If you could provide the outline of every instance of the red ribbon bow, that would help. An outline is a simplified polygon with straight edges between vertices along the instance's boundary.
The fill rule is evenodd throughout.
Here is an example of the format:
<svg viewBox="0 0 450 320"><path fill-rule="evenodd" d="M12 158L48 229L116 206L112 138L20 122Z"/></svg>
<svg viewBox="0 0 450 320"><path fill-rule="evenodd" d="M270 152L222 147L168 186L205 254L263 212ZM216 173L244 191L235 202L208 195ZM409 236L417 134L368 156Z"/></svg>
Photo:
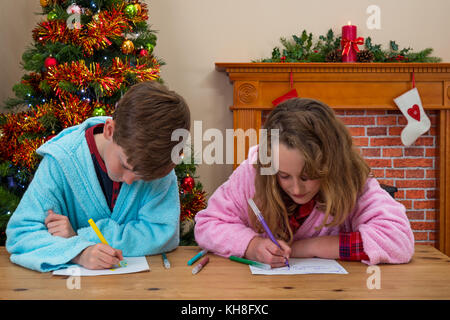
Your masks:
<svg viewBox="0 0 450 320"><path fill-rule="evenodd" d="M364 39L365 38L361 37L356 38L358 39L352 40L346 38L341 40L341 45L343 48L342 55L347 55L349 52L351 47L357 52L359 52L360 51L358 47L358 45L360 45L364 44Z"/></svg>

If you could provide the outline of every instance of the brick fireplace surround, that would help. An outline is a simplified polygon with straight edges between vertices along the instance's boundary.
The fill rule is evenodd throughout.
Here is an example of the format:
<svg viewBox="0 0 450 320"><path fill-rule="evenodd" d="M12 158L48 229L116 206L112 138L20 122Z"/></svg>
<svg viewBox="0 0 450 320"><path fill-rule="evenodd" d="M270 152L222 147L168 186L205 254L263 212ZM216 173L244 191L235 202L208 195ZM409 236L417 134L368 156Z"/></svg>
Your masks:
<svg viewBox="0 0 450 320"><path fill-rule="evenodd" d="M432 245L448 255L450 254L450 64L396 63L254 63L216 63L216 69L227 73L233 85L233 104L230 108L233 112L234 129L260 128L273 106L271 101L290 91L290 78L300 97L306 97L320 100L331 106L339 117L348 127L355 143L360 149L375 176L380 183L396 187L395 199L405 205L414 233L416 243ZM412 77L413 73L426 112L431 121L431 128L412 145L406 148L402 143L399 135L407 123L405 118L392 100L412 88ZM235 158L235 167L243 160Z"/></svg>

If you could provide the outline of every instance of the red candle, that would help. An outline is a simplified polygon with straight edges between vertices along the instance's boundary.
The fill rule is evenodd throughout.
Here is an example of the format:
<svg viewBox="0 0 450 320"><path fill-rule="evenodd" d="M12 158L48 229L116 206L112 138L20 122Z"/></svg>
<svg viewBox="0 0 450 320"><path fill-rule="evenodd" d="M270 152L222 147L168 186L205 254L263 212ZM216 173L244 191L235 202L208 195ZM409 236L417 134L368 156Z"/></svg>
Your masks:
<svg viewBox="0 0 450 320"><path fill-rule="evenodd" d="M357 32L357 28L355 25L351 25L351 23L349 20L348 25L342 27L342 36L341 47L343 51L346 44L350 46L349 50L348 50L347 54L343 53L342 58L342 62L356 62L356 52L353 48L353 44L348 41L354 41L356 40Z"/></svg>

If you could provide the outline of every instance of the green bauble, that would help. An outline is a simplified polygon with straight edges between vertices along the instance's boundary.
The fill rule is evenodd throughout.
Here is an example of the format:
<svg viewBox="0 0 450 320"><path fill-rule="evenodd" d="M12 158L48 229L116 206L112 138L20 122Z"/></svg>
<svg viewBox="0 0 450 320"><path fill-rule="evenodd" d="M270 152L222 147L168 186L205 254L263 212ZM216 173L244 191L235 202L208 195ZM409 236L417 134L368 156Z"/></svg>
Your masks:
<svg viewBox="0 0 450 320"><path fill-rule="evenodd" d="M135 17L137 13L137 9L135 5L134 4L130 4L126 6L124 11L126 15L130 18L134 18Z"/></svg>
<svg viewBox="0 0 450 320"><path fill-rule="evenodd" d="M152 53L153 49L154 49L154 45L151 43L147 43L145 46L149 53Z"/></svg>
<svg viewBox="0 0 450 320"><path fill-rule="evenodd" d="M54 11L52 11L48 13L47 17L48 21L53 21L57 19L58 17L57 13Z"/></svg>
<svg viewBox="0 0 450 320"><path fill-rule="evenodd" d="M106 111L102 108L100 107L96 107L98 108L94 108L94 110L92 114L94 116L104 116L106 115Z"/></svg>

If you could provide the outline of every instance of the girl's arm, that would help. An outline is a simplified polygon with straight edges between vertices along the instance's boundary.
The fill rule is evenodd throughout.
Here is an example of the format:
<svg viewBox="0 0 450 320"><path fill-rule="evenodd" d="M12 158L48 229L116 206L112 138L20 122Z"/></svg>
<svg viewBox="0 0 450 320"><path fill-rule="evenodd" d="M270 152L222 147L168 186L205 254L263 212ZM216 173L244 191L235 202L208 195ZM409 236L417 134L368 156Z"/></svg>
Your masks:
<svg viewBox="0 0 450 320"><path fill-rule="evenodd" d="M315 257L346 260L358 260L368 264L391 263L405 263L409 262L414 252L414 239L410 224L405 212L405 207L394 199L385 191L379 185L375 179L369 179L366 185L364 193L360 196L353 212L349 217L345 227L343 226L339 234L334 236L325 236L295 241L292 245L292 257Z"/></svg>
<svg viewBox="0 0 450 320"><path fill-rule="evenodd" d="M360 232L342 232L338 235L332 236L323 236L300 240L293 243L292 247L293 257L316 257L330 259L337 259L351 261L369 260L369 258L365 252L363 246Z"/></svg>
<svg viewBox="0 0 450 320"><path fill-rule="evenodd" d="M344 230L350 232L359 231L364 249L369 259L361 261L369 264L390 263L390 264L407 263L410 261L414 252L414 238L409 221L407 216L405 207L394 199L384 190L380 186L376 179L369 178L366 184L364 192L359 198L356 206L348 221L351 230Z"/></svg>
<svg viewBox="0 0 450 320"><path fill-rule="evenodd" d="M330 259L340 259L339 240L339 235L334 236L325 236L303 239L295 241L291 246L292 250L291 255L292 258L310 258L314 257Z"/></svg>
<svg viewBox="0 0 450 320"><path fill-rule="evenodd" d="M341 228L339 235L319 237L302 240L294 243L292 247L294 256L330 258L354 261L361 261L368 264L389 263L408 263L414 252L414 239L408 218L405 213L405 207L394 199L380 187L378 182L374 179L368 179L363 194L359 197L354 210L349 216L346 222Z"/></svg>

